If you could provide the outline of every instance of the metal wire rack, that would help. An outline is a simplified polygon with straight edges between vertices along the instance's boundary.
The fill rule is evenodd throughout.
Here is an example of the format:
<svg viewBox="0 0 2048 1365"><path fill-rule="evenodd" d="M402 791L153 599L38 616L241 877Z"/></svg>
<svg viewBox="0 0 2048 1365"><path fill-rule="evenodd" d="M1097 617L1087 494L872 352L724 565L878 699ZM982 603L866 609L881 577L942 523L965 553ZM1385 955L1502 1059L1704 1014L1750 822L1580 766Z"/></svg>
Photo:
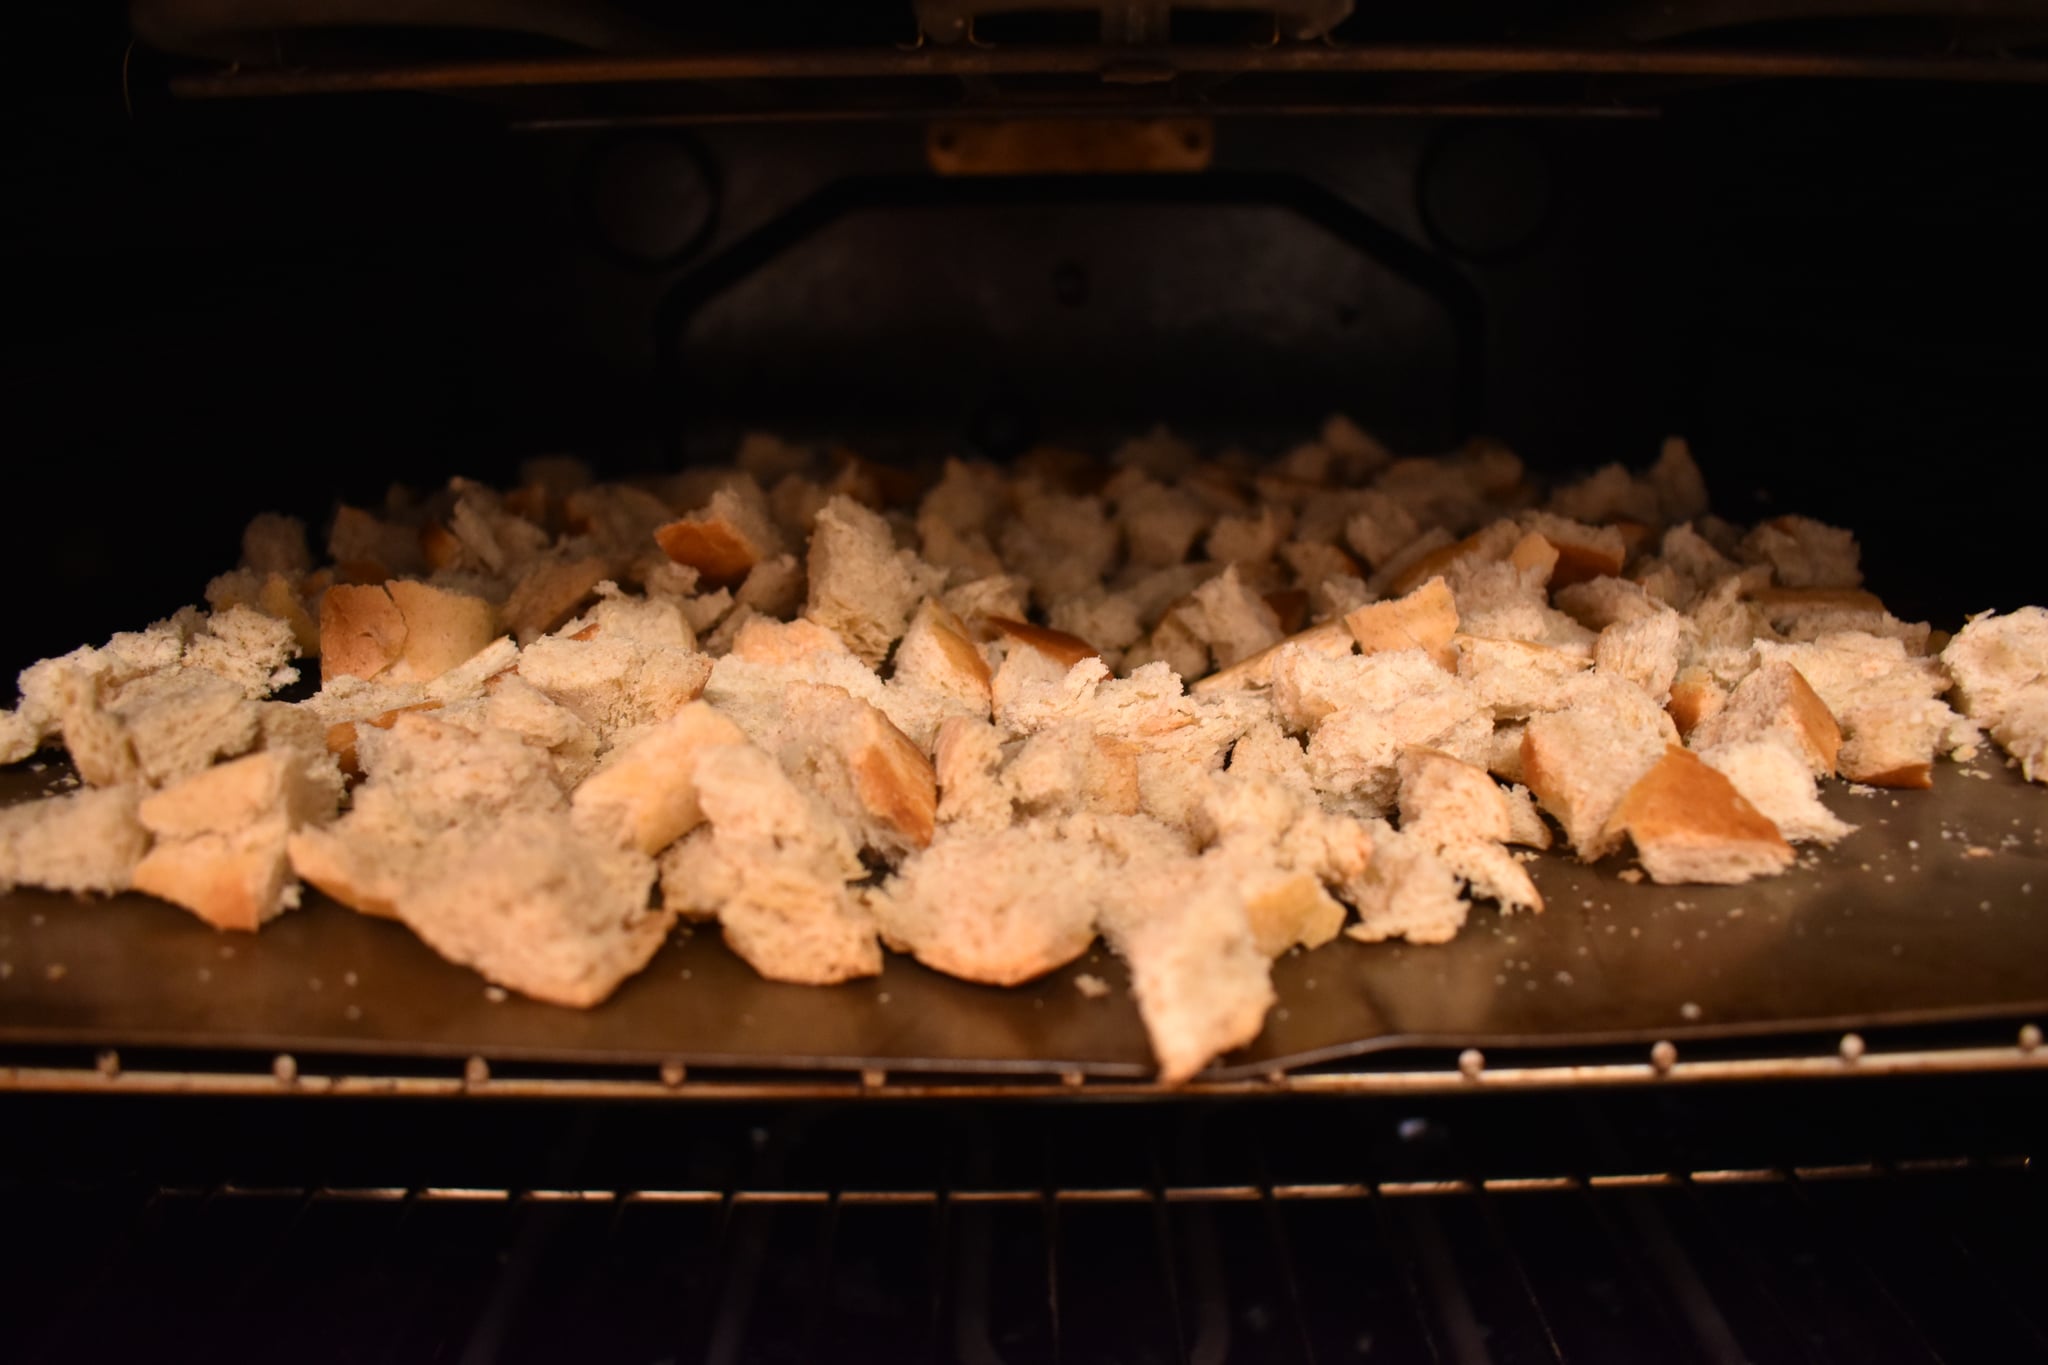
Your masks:
<svg viewBox="0 0 2048 1365"><path fill-rule="evenodd" d="M1109 1104L392 1105L375 1101L13 1096L0 1111L15 1150L0 1183L0 1218L14 1262L0 1282L0 1355L16 1360L893 1361L2021 1361L2048 1354L2037 1085L2009 1076L1902 1078L1869 1087L1815 1086Z"/></svg>
<svg viewBox="0 0 2048 1365"><path fill-rule="evenodd" d="M31 1360L112 1359L184 1339L197 1359L394 1360L700 1359L1219 1360L2015 1360L2040 1358L2048 1333L2013 1213L2041 1199L2032 1163L2020 1157L1844 1167L1601 1174L1585 1177L1261 1186L915 1191L783 1189L222 1188L154 1190L82 1206L75 1191L56 1193L58 1218L37 1219L37 1195L9 1192L9 1223L18 1228L64 1226L33 1283L48 1295L9 1332Z"/></svg>

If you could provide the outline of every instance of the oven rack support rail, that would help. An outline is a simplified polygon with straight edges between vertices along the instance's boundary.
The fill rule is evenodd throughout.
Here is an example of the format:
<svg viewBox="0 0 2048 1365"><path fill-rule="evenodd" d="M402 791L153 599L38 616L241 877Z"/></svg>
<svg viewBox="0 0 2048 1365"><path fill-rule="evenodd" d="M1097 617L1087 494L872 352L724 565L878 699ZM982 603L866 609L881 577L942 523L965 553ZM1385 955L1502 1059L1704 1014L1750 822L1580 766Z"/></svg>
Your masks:
<svg viewBox="0 0 2048 1365"><path fill-rule="evenodd" d="M1451 1065L1273 1072L1261 1077L1189 1082L1177 1087L1069 1071L1054 1076L954 1077L870 1069L854 1073L760 1073L665 1063L642 1074L622 1066L584 1072L525 1063L494 1064L482 1056L406 1072L284 1053L213 1056L197 1061L102 1049L85 1062L0 1059L0 1093L436 1098L581 1101L683 1099L708 1101L894 1099L953 1100L1049 1097L1126 1098L1260 1096L1407 1096L1471 1092L1517 1092L1650 1086L2048 1071L2041 1027L2029 1022L2006 1045L1872 1047L1858 1032L1842 1034L1830 1050L1769 1055L1686 1057L1671 1040L1660 1040L1640 1056L1597 1061L1489 1061L1479 1049L1464 1049Z"/></svg>

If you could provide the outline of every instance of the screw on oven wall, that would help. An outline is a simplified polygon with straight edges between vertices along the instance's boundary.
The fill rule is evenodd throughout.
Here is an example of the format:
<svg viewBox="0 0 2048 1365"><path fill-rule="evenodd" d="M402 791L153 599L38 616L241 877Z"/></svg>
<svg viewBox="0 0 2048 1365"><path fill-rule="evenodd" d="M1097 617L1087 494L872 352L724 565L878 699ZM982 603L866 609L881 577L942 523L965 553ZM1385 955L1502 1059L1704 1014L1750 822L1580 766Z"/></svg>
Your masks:
<svg viewBox="0 0 2048 1365"><path fill-rule="evenodd" d="M1857 1033L1848 1033L1842 1037L1839 1047L1839 1054L1844 1064L1854 1064L1864 1056L1866 1049L1865 1040Z"/></svg>
<svg viewBox="0 0 2048 1365"><path fill-rule="evenodd" d="M121 1065L118 1052L112 1049L105 1049L96 1054L95 1063L97 1071L104 1077L110 1080L118 1077L121 1071Z"/></svg>
<svg viewBox="0 0 2048 1365"><path fill-rule="evenodd" d="M1651 1050L1651 1062L1658 1074L1668 1074L1677 1061L1677 1049L1670 1040L1660 1040L1654 1044Z"/></svg>
<svg viewBox="0 0 2048 1365"><path fill-rule="evenodd" d="M2041 1027L2029 1022L2019 1030L2018 1045L2022 1052L2032 1053L2041 1047L2043 1037Z"/></svg>
<svg viewBox="0 0 2048 1365"><path fill-rule="evenodd" d="M1485 1067L1485 1060L1482 1052L1477 1049L1465 1049L1458 1057L1458 1069L1467 1080L1476 1081L1480 1079Z"/></svg>
<svg viewBox="0 0 2048 1365"><path fill-rule="evenodd" d="M464 1085L471 1087L480 1087L490 1080L490 1068L485 1059L480 1056L472 1056L465 1061L463 1077Z"/></svg>
<svg viewBox="0 0 2048 1365"><path fill-rule="evenodd" d="M273 1059L272 1073L275 1080L282 1086L293 1086L298 1078L298 1066L294 1057L289 1054L279 1054Z"/></svg>
<svg viewBox="0 0 2048 1365"><path fill-rule="evenodd" d="M686 1067L681 1061L669 1060L661 1064L659 1072L661 1081L666 1087L675 1088L683 1084L687 1075Z"/></svg>

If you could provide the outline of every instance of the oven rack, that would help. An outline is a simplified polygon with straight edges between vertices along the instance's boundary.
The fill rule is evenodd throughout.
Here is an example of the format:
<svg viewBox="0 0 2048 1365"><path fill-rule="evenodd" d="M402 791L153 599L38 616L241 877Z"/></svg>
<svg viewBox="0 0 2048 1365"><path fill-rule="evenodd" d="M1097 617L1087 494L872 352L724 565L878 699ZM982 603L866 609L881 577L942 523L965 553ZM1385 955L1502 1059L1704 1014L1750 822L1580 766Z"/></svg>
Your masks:
<svg viewBox="0 0 2048 1365"><path fill-rule="evenodd" d="M1021 1361L1060 1359L1566 1361L1941 1361L2038 1359L2048 1331L2039 1294L2041 1177L2031 1151L1995 1145L1855 1160L1824 1159L1856 1145L1771 1138L1784 1158L1715 1166L1655 1161L1674 1152L1615 1150L1628 1115L1575 1125L1546 1109L1557 1138L1504 1175L1500 1151L1475 1151L1456 1109L1441 1104L1409 1118L1376 1106L1327 1115L1339 1138L1360 1137L1375 1178L1325 1182L1268 1129L1241 1155L1245 1106L1220 1106L1221 1133L1200 1133L1200 1114L1125 1110L1109 1170L1064 1148L1060 1129L964 1139L948 1171L907 1167L900 1181L806 1165L806 1150L840 1142L871 1153L888 1134L850 1129L808 1134L785 1116L694 1135L696 1146L733 1149L726 1170L689 1184L329 1184L258 1174L242 1181L146 1170L95 1180L0 1180L0 1214L38 1246L37 1260L0 1286L0 1335L28 1360L112 1359L179 1343L185 1359L565 1359L847 1359ZM1043 1163L1039 1183L1007 1182L998 1147L1029 1148ZM1367 1136L1383 1127L1424 1156L1404 1164ZM1210 1162L1255 1178L1205 1182ZM582 1135L590 1148L622 1136L601 1128Z"/></svg>
<svg viewBox="0 0 2048 1365"><path fill-rule="evenodd" d="M258 1052L187 1054L150 1050L0 1050L0 1093L35 1093L594 1101L905 1100L1271 1096L1399 1096L2034 1072L2048 1070L2041 1026L2027 1022L1998 1036L1991 1026L1966 1026L1929 1035L1925 1030L1745 1042L1660 1040L1648 1048L1486 1053L1479 1049L1395 1054L1243 1078L1196 1079L1177 1087L1071 1070L1055 1074L965 1075L873 1068L850 1072L767 1071L668 1064L647 1068L491 1061L481 1055L455 1060L332 1057Z"/></svg>

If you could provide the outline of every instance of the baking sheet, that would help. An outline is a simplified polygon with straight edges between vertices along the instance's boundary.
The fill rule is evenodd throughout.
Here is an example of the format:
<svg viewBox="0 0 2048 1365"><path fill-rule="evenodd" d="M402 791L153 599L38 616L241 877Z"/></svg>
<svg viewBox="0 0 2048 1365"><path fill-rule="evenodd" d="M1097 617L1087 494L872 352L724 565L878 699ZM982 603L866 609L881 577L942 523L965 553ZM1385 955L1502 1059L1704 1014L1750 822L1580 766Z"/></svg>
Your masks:
<svg viewBox="0 0 2048 1365"><path fill-rule="evenodd" d="M1547 854L1530 869L1550 906L1543 915L1506 917L1482 904L1456 942L1435 947L1340 942L1275 964L1279 1001L1258 1041L1216 1064L1219 1079L1399 1047L1585 1045L2036 1015L2048 1004L2048 789L2027 786L1993 754L1968 767L1940 766L1932 792L1859 791L1829 783L1828 805L1860 828L1833 850L1809 852L1788 876L1746 887L1661 887L1624 881L1622 858L1591 869ZM679 1061L689 1066L1145 1076L1154 1069L1123 969L1106 949L1030 986L1005 991L956 981L891 955L881 977L829 989L764 982L705 931L675 941L604 1006L580 1012L507 997L435 955L400 925L356 915L317 895L256 935L220 933L179 909L136 895L93 901L22 889L0 897L0 1043L227 1049L635 1065ZM57 766L0 772L0 803L27 798L63 780ZM1108 998L1087 999L1073 983L1085 971L1113 985Z"/></svg>

